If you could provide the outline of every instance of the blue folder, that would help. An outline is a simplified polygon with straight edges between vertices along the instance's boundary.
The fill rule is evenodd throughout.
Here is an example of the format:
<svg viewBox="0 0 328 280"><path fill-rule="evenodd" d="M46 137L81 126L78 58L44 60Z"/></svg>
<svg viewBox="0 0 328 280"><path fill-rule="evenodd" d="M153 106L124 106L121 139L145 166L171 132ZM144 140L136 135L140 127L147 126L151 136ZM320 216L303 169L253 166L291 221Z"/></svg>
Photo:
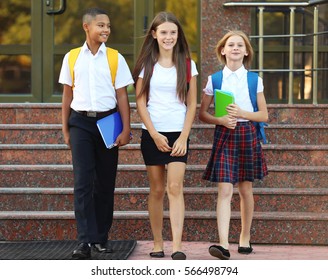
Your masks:
<svg viewBox="0 0 328 280"><path fill-rule="evenodd" d="M122 132L123 128L122 120L119 112L116 112L112 114L101 119L97 121L97 125L100 133L104 141L105 145L108 149L110 149L116 146L115 143L116 140L118 135Z"/></svg>

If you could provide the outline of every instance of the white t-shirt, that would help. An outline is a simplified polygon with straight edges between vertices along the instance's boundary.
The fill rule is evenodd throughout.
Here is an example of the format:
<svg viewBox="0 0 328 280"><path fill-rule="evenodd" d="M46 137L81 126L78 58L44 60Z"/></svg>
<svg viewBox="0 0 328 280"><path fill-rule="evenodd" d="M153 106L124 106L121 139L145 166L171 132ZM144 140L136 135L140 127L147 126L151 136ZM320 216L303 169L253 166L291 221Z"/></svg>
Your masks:
<svg viewBox="0 0 328 280"><path fill-rule="evenodd" d="M250 112L254 112L253 107L250 99L249 94L247 79L247 71L244 66L240 67L239 69L234 72L232 72L229 68L225 66L223 70L223 76L221 89L227 91L232 92L235 98L235 102L241 109ZM212 76L208 76L208 80L206 86L203 90L205 94L213 96ZM261 77L258 78L257 93L262 92L264 89L263 84L263 80ZM238 121L245 121L245 119L238 119Z"/></svg>
<svg viewBox="0 0 328 280"><path fill-rule="evenodd" d="M152 122L156 130L160 132L177 132L182 131L184 124L187 108L185 104L179 100L176 89L177 85L177 72L175 66L168 68L163 67L158 63L155 64L150 84L149 101L148 99L147 108ZM191 77L198 75L198 72L194 61L191 61ZM138 77L143 78L144 74L144 70L143 69ZM143 123L142 125L142 129L147 129Z"/></svg>
<svg viewBox="0 0 328 280"><path fill-rule="evenodd" d="M78 111L107 111L116 107L117 100L116 97L116 93L112 83L112 80L106 52L106 46L103 42L95 56L93 55L85 43L84 43L74 66L74 82L75 86L73 90L73 99L71 104L71 108ZM116 89L124 87L134 83L130 70L123 56L119 53L118 58L118 64L115 82L115 87ZM68 52L64 57L59 79L59 83L72 86L72 81L68 61Z"/></svg>

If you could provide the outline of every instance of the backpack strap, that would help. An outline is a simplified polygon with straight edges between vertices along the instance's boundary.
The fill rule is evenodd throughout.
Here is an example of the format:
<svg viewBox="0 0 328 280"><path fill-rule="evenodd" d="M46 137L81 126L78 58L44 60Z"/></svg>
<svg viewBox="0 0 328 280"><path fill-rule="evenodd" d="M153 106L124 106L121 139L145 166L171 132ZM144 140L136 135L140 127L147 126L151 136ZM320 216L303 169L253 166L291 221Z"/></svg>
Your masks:
<svg viewBox="0 0 328 280"><path fill-rule="evenodd" d="M187 59L186 61L187 79L187 93L189 90L189 84L192 76L191 75L191 59Z"/></svg>
<svg viewBox="0 0 328 280"><path fill-rule="evenodd" d="M257 73L248 71L247 74L247 80L250 99L253 107L254 112L258 112L257 99L257 91L258 79L258 75ZM221 70L213 74L212 75L212 82L213 92L214 90L215 89L221 89L222 84L223 74L222 70ZM267 124L263 122L254 122L253 120L253 124L255 125L257 133L257 137L258 137L260 141L261 139L265 145L266 142L266 138L264 130L264 126L267 126ZM215 98L214 100L214 105L215 103Z"/></svg>
<svg viewBox="0 0 328 280"><path fill-rule="evenodd" d="M191 59L187 59L186 61L187 71L187 83L189 83L191 79Z"/></svg>
<svg viewBox="0 0 328 280"><path fill-rule="evenodd" d="M258 75L257 73L248 71L247 74L247 78L249 93L250 99L255 113L258 111L257 100L257 91L258 79ZM264 126L267 126L267 124L263 122L254 122L253 120L253 124L255 125L257 133L258 138L265 144L267 143L264 128Z"/></svg>
<svg viewBox="0 0 328 280"><path fill-rule="evenodd" d="M247 78L249 93L251 102L253 106L254 112L258 111L257 102L257 92L258 78L258 74L254 72L249 72L248 70L247 74Z"/></svg>
<svg viewBox="0 0 328 280"><path fill-rule="evenodd" d="M222 84L223 74L222 70L221 70L213 74L212 75L212 83L213 91L214 93L214 89L221 89ZM216 101L215 98L215 93L214 95L214 105Z"/></svg>
<svg viewBox="0 0 328 280"><path fill-rule="evenodd" d="M113 86L115 85L115 81L118 65L118 51L114 49L110 48L107 47L107 52L106 50L108 63L109 66L112 78L112 82ZM81 47L80 47L70 50L68 58L68 62L71 76L72 80L72 87L74 87L74 66L75 64L81 49Z"/></svg>
<svg viewBox="0 0 328 280"><path fill-rule="evenodd" d="M214 90L215 89L221 89L222 84L223 74L222 70L221 70L217 72L212 75L212 80L213 92Z"/></svg>
<svg viewBox="0 0 328 280"><path fill-rule="evenodd" d="M115 83L115 82L118 65L118 50L107 47L107 55L108 63L110 70L112 78L112 83L114 87Z"/></svg>
<svg viewBox="0 0 328 280"><path fill-rule="evenodd" d="M71 77L72 81L72 88L74 88L74 66L81 49L81 47L80 47L70 50L68 58L68 61L70 72Z"/></svg>

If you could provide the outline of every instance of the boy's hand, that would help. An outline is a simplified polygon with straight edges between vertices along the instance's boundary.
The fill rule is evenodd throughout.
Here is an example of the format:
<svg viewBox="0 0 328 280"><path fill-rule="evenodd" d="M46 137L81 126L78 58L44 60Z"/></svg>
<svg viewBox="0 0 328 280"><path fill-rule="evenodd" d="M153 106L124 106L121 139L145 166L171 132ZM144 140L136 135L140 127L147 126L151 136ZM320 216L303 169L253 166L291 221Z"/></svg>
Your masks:
<svg viewBox="0 0 328 280"><path fill-rule="evenodd" d="M122 130L122 133L118 135L118 136L115 142L115 145L119 147L122 146L123 146L129 143L132 137L131 136L130 132L123 132Z"/></svg>
<svg viewBox="0 0 328 280"><path fill-rule="evenodd" d="M63 129L62 132L63 132L63 136L65 144L68 145L69 149L70 147L70 135L69 130L67 130Z"/></svg>

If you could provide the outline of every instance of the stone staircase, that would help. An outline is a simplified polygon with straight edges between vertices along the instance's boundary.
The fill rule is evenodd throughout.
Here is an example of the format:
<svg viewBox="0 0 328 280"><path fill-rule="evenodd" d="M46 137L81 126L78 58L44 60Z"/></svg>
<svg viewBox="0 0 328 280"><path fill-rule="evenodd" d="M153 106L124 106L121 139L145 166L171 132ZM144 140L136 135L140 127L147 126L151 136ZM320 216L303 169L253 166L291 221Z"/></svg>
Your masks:
<svg viewBox="0 0 328 280"><path fill-rule="evenodd" d="M73 209L73 180L70 151L63 143L61 128L61 117L60 104L0 104L0 240L29 240L76 239L76 230ZM268 244L299 244L328 245L328 105L269 105L269 126L266 131L269 144L263 146L269 169L269 174L263 182L255 182L254 187L255 209L252 231L252 242ZM147 207L148 181L139 146L141 124L134 104L131 104L131 119L134 138L130 144L120 149L119 165L116 188L114 222L109 238L145 240L152 238L148 219ZM186 214L183 239L190 241L217 241L216 207L217 185L200 179L210 152L214 126L202 123L196 118L191 134L191 150L185 178L185 194ZM231 242L238 242L240 227L239 200L236 190L232 203ZM168 215L166 210L164 235L165 239L171 239ZM168 209L167 200L164 206Z"/></svg>

